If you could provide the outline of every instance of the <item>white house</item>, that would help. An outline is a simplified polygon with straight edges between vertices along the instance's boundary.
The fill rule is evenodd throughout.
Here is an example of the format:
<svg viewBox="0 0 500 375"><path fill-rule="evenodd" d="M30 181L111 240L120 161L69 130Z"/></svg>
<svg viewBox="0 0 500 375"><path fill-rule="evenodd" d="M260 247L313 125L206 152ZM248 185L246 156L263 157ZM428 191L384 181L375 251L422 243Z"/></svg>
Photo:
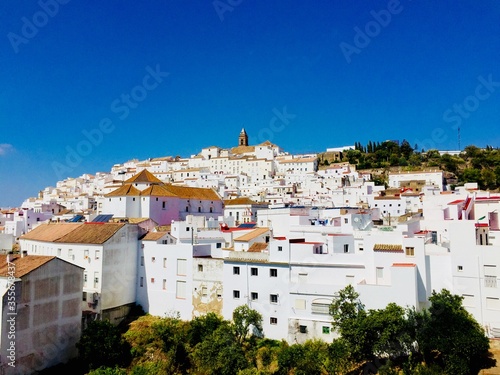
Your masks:
<svg viewBox="0 0 500 375"><path fill-rule="evenodd" d="M120 223L87 223L81 224L60 223L56 224L43 224L20 238L21 249L31 255L43 255L56 256L84 268L81 309L87 319L100 318L107 319L116 324L124 317L135 300L135 292L137 265L138 239L142 233L137 225Z"/></svg>

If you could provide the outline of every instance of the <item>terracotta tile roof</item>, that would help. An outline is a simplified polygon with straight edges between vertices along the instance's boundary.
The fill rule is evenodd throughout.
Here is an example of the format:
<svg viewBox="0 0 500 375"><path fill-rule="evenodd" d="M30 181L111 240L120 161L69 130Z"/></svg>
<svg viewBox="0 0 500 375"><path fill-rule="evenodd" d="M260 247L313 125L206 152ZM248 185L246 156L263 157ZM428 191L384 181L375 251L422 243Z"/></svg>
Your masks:
<svg viewBox="0 0 500 375"><path fill-rule="evenodd" d="M176 197L176 195L167 190L163 185L151 185L151 186L147 188L140 192L141 197L142 196L159 196Z"/></svg>
<svg viewBox="0 0 500 375"><path fill-rule="evenodd" d="M34 240L48 242L54 242L60 238L74 230L82 224L76 223L59 223L55 224L43 224L38 226L21 237L21 239Z"/></svg>
<svg viewBox="0 0 500 375"><path fill-rule="evenodd" d="M14 264L15 268L14 273L14 277L20 278L36 269L46 263L57 257L53 256L37 256L31 255L23 257L16 255L10 255L10 262ZM6 262L7 255L0 255L0 277L9 277L9 271L7 261Z"/></svg>
<svg viewBox="0 0 500 375"><path fill-rule="evenodd" d="M115 190L105 195L105 197L122 196L138 196L141 194L140 190L139 190L132 185L130 184L126 184Z"/></svg>
<svg viewBox="0 0 500 375"><path fill-rule="evenodd" d="M174 194L180 198L185 199L192 199L205 200L220 201L221 199L217 193L213 190L209 188L198 188L182 186L177 186L168 184L163 186L170 192Z"/></svg>
<svg viewBox="0 0 500 375"><path fill-rule="evenodd" d="M267 249L268 248L268 244L266 243L253 243L248 250L248 252L262 252L262 251Z"/></svg>
<svg viewBox="0 0 500 375"><path fill-rule="evenodd" d="M161 183L161 181L157 178L150 172L146 169L144 169L144 170L125 181L125 183Z"/></svg>
<svg viewBox="0 0 500 375"><path fill-rule="evenodd" d="M167 234L167 232L149 232L141 239L144 241L156 241L158 240Z"/></svg>
<svg viewBox="0 0 500 375"><path fill-rule="evenodd" d="M374 251L383 252L403 252L402 245L398 244L375 244L373 248Z"/></svg>
<svg viewBox="0 0 500 375"><path fill-rule="evenodd" d="M247 242L260 236L268 232L269 232L269 228L265 227L261 227L263 228L257 228L250 232L244 235L234 239L234 241Z"/></svg>
<svg viewBox="0 0 500 375"><path fill-rule="evenodd" d="M123 223L88 223L84 224L81 224L78 228L62 237L54 242L67 243L96 244L103 244L108 240L120 229L126 224Z"/></svg>
<svg viewBox="0 0 500 375"><path fill-rule="evenodd" d="M254 201L247 197L238 197L240 198L230 199L224 200L224 204L225 206L238 205L264 205L262 204L268 205L268 203L259 203Z"/></svg>
<svg viewBox="0 0 500 375"><path fill-rule="evenodd" d="M255 152L255 146L239 146L231 148L231 152L233 154L239 154Z"/></svg>
<svg viewBox="0 0 500 375"><path fill-rule="evenodd" d="M122 223L87 223L83 224L61 223L55 224L44 224L40 225L20 238L23 239L47 242L71 243L102 244L110 238L121 228L126 224Z"/></svg>

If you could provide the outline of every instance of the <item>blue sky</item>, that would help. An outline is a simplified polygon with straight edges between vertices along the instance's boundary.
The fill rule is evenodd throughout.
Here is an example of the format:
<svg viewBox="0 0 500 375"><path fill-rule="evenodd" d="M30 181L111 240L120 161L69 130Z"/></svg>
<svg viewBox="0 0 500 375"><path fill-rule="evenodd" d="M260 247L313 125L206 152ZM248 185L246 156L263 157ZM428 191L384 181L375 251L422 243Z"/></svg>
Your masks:
<svg viewBox="0 0 500 375"><path fill-rule="evenodd" d="M110 170L111 165L131 159L175 155L188 156L209 145L233 146L242 127L246 128L252 142L269 140L294 153L323 151L328 147L390 139L406 139L422 148L457 149L457 126L461 128L461 145L500 146L500 3L491 0L455 2L379 1L291 1L255 2L244 0L198 1L175 0L123 1L44 0L33 2L3 1L0 19L0 83L0 206L18 206L26 198L65 177Z"/></svg>

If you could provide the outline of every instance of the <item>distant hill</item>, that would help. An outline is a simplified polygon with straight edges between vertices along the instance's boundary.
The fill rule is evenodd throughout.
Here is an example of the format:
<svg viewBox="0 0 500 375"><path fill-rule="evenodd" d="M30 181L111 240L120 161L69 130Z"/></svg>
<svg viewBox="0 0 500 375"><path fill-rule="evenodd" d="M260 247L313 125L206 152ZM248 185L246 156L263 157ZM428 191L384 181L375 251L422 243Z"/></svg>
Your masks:
<svg viewBox="0 0 500 375"><path fill-rule="evenodd" d="M357 170L370 170L373 174L377 183L382 184L386 181L388 171L412 171L438 168L444 171L445 177L450 185L462 185L468 182L477 182L480 188L484 190L497 190L500 186L500 149L489 146L483 149L472 145L468 146L458 155L442 154L437 150L417 151L417 144L413 148L405 139L401 142L394 141L376 142L370 142L366 145L356 142L355 149L337 153L331 153L327 152L318 154L320 169L325 169L331 164L339 161L348 162L357 166Z"/></svg>

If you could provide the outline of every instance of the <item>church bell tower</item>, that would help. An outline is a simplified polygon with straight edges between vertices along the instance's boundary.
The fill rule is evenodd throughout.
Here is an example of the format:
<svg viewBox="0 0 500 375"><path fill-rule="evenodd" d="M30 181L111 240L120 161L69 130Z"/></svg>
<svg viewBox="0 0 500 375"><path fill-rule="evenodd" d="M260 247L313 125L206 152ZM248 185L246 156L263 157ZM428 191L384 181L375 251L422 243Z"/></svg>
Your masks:
<svg viewBox="0 0 500 375"><path fill-rule="evenodd" d="M239 135L238 147L239 146L248 146L248 136L244 128L243 127Z"/></svg>

